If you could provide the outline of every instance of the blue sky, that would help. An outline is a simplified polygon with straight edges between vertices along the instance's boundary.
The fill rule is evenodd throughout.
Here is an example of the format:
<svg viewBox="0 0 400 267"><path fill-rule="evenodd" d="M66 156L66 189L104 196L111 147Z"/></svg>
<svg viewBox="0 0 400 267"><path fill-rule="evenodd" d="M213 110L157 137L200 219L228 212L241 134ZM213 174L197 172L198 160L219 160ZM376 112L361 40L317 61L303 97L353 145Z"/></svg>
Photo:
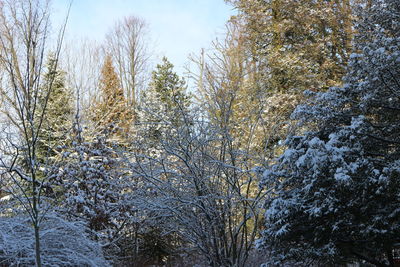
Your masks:
<svg viewBox="0 0 400 267"><path fill-rule="evenodd" d="M119 19L125 16L134 15L143 18L149 25L149 30L151 41L151 45L156 53L156 60L165 55L176 66L176 70L181 74L183 71L183 66L187 60L187 56L191 53L198 54L201 48L207 48L214 39L224 31L224 24L234 12L231 6L227 4L222 0L74 0L71 11L66 35L70 38L76 38L87 37L98 41L102 41L106 32ZM55 21L62 18L66 11L69 0L53 0L53 5Z"/></svg>

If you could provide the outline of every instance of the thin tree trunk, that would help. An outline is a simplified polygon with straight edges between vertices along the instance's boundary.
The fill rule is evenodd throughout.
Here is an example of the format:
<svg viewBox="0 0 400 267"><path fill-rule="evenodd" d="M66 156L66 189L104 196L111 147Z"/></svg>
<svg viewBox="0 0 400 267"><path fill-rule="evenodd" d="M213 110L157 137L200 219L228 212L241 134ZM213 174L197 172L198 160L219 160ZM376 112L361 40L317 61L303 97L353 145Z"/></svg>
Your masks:
<svg viewBox="0 0 400 267"><path fill-rule="evenodd" d="M35 222L34 223L35 244L35 255L36 265L37 267L41 267L42 266L41 259L40 239L39 231L40 231L38 223L37 218Z"/></svg>

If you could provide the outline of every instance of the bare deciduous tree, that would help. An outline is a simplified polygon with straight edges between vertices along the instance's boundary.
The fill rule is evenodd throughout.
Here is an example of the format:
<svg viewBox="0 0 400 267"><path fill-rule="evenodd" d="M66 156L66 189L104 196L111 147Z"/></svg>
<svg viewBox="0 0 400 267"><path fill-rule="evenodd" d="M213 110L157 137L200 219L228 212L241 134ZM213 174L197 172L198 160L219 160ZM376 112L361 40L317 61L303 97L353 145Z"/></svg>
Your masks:
<svg viewBox="0 0 400 267"><path fill-rule="evenodd" d="M67 74L66 80L68 87L74 89L76 96L79 100L77 103L76 109L82 109L82 116L87 115L90 108L99 93L99 85L101 66L104 60L104 56L100 45L93 41L88 39L77 40L71 39L73 40L66 40L60 60L60 63Z"/></svg>
<svg viewBox="0 0 400 267"><path fill-rule="evenodd" d="M40 226L45 214L43 203L43 194L49 187L50 176L42 175L43 171L37 159L37 149L39 134L46 111L47 101L51 93L52 83L53 78L48 81L47 86L43 90L42 73L44 66L44 57L47 50L50 30L49 7L49 1L35 0L6 0L0 2L0 63L4 72L4 78L2 82L1 93L3 100L3 104L7 109L6 115L17 130L18 140L11 138L7 138L8 147L13 149L9 155L0 155L1 178L9 180L9 185L4 189L10 194L17 198L24 209L29 215L34 230L35 242L35 256L36 266L42 266L40 244ZM55 63L51 67L55 73L66 24L66 20L60 31L56 42ZM39 97L46 99L39 109Z"/></svg>
<svg viewBox="0 0 400 267"><path fill-rule="evenodd" d="M135 107L137 98L141 89L143 88L149 76L148 69L148 65L150 57L147 35L147 25L145 21L135 16L129 16L117 22L107 35L106 38L106 48L116 64L116 68L121 80L121 85L125 92L128 102L131 107Z"/></svg>
<svg viewBox="0 0 400 267"><path fill-rule="evenodd" d="M162 145L162 150L157 158L137 154L132 170L143 183L143 195L137 192L137 206L148 214L150 221L157 222L166 233L176 233L187 245L186 250L193 248L209 261L210 266L245 266L250 253L254 248L254 242L258 234L262 213L262 207L264 192L254 185L258 183L256 175L251 166L255 163L249 160L249 155L235 146L232 137L217 125L197 119L192 118L180 127L171 130L170 135L160 141Z"/></svg>

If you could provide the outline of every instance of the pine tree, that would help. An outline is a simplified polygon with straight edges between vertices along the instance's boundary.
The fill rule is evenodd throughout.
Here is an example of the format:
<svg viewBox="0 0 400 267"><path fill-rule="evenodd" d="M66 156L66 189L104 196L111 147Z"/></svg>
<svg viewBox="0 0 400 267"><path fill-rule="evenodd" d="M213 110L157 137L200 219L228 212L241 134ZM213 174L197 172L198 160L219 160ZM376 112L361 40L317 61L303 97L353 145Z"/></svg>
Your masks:
<svg viewBox="0 0 400 267"><path fill-rule="evenodd" d="M400 2L396 0L372 1L369 10L361 6L360 22L357 26L358 33L355 39L355 53L351 54L348 72L344 87L332 87L325 93L316 93L310 105L299 106L293 116L310 130L301 136L290 136L287 141L287 149L273 166L264 171L263 185L273 191L266 202L266 225L263 242L267 250L272 252L271 262L281 262L287 260L294 260L298 263L305 263L306 259L327 263L349 262L355 259L366 261L377 266L394 266L393 251L398 245L400 233L400 160L400 83Z"/></svg>
<svg viewBox="0 0 400 267"><path fill-rule="evenodd" d="M103 134L111 138L125 138L130 131L133 120L133 113L128 106L122 89L120 86L120 82L113 66L111 55L107 55L101 71L100 88L100 98L95 103L91 110L91 116L92 120L95 124L95 129L99 130Z"/></svg>

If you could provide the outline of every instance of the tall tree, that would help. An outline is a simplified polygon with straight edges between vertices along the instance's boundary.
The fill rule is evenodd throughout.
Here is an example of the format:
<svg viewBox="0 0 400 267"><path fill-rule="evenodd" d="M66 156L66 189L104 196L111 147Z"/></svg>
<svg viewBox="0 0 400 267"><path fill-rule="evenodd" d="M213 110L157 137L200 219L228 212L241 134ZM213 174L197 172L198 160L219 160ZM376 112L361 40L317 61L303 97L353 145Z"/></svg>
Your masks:
<svg viewBox="0 0 400 267"><path fill-rule="evenodd" d="M120 84L117 74L114 69L111 56L107 54L101 71L100 86L100 95L99 97L92 107L91 114L92 120L95 124L95 128L101 131L102 133L111 137L121 138L126 137L127 133L131 130L131 126L133 119L133 112L127 105L125 96Z"/></svg>
<svg viewBox="0 0 400 267"><path fill-rule="evenodd" d="M145 84L148 80L149 71L148 66L150 57L149 48L149 44L147 35L148 25L143 19L133 16L128 16L117 22L114 26L108 33L106 37L106 50L111 55L116 66L116 70L120 80L120 85L124 92L127 100L127 103L133 111L136 106L136 102L141 90L144 89Z"/></svg>
<svg viewBox="0 0 400 267"><path fill-rule="evenodd" d="M400 233L400 160L400 70L400 2L396 0L373 0L369 9L359 6L361 20L357 27L358 33L355 38L355 53L351 54L348 72L344 87L332 87L325 93L318 93L308 106L299 106L293 116L301 122L301 126L308 127L309 131L299 136L289 136L287 143L288 148L278 160L276 164L265 171L262 184L273 191L266 202L266 225L263 241L266 249L272 252L271 262L280 262L288 260L304 263L307 259L327 263L349 262L355 259L366 261L377 266L395 266L392 250L398 246Z"/></svg>
<svg viewBox="0 0 400 267"><path fill-rule="evenodd" d="M65 78L66 74L65 72L54 67L56 63L54 54L51 54L48 59L46 65L46 72L43 77L43 84L40 89L38 101L38 114L42 114L42 110L45 106L45 102L47 102L46 108L47 109L42 121L42 125L39 132L37 152L37 158L43 163L49 159L53 159L58 154L59 154L62 148L68 145L68 133L72 130L74 110L73 103L73 93L66 85ZM37 126L40 122L40 116L35 116L35 122ZM47 99L47 90L51 91L50 95Z"/></svg>
<svg viewBox="0 0 400 267"><path fill-rule="evenodd" d="M253 47L252 51L261 64L265 65L267 87L274 91L294 91L301 92L307 89L312 89L318 91L326 89L331 86L340 85L351 47L352 31L352 18L350 1L328 1L324 0L312 1L297 1L283 0L255 1L233 0L233 4L240 10L240 14L246 22L249 38Z"/></svg>
<svg viewBox="0 0 400 267"><path fill-rule="evenodd" d="M101 75L101 71L104 60L104 55L101 46L92 40L84 39L80 40L65 40L67 41L64 46L62 56L60 59L61 67L66 73L65 81L68 88L72 89L77 100L75 109L81 109L82 112L78 112L86 120L90 120L90 107L95 101L99 91L99 82Z"/></svg>
<svg viewBox="0 0 400 267"><path fill-rule="evenodd" d="M188 94L186 94L186 86L185 81L178 76L173 70L173 66L165 56L162 60L162 64L158 64L152 75L152 80L147 91L143 92L139 113L140 133L141 138L148 139L144 142L150 142L152 147L157 147L166 137L166 133L171 134L171 131L175 131L181 126L185 124L185 120L189 119L189 112L190 98Z"/></svg>
<svg viewBox="0 0 400 267"><path fill-rule="evenodd" d="M198 100L206 109L208 118L224 132L233 138L233 142L236 148L241 150L263 152L265 145L265 120L264 111L266 108L266 94L264 89L260 83L256 62L250 57L247 45L247 36L243 23L238 19L233 19L226 24L226 35L224 40L217 40L213 42L213 48L210 52L201 54L200 57L191 59L196 63L198 69L193 73L196 83Z"/></svg>
<svg viewBox="0 0 400 267"><path fill-rule="evenodd" d="M40 226L44 219L46 203L43 199L43 193L50 183L52 177L47 176L39 180L39 172L42 166L38 160L38 142L45 115L47 111L47 103L50 96L64 32L65 24L59 33L58 39L56 43L55 62L47 83L48 87L44 90L40 90L43 85L42 78L44 67L44 60L43 56L46 52L47 40L50 30L49 25L50 21L49 2L38 0L18 0L14 1L0 1L0 63L4 69L5 75L2 85L1 92L5 103L4 107L8 108L6 115L18 130L18 133L12 133L20 139L10 137L5 140L12 152L12 156L0 155L1 177L10 184L4 188L17 199L28 215L33 228L35 244L35 262L37 267L42 265L41 255ZM22 168L17 159L22 157L27 166ZM45 101L40 103L39 99L40 93ZM38 108L41 103L42 107Z"/></svg>
<svg viewBox="0 0 400 267"><path fill-rule="evenodd" d="M244 48L248 57L253 61L256 80L255 85L259 87L264 96L263 119L264 143L263 147L267 148L266 152L279 152L281 142L291 128L289 117L295 106L304 99L303 94L304 90L324 91L331 86L336 86L341 84L351 47L351 42L353 33L352 16L350 1L328 1L324 0L310 1L270 0L266 1L258 0L251 1L241 0L227 0L239 9L239 14L231 20L240 21L244 26Z"/></svg>

